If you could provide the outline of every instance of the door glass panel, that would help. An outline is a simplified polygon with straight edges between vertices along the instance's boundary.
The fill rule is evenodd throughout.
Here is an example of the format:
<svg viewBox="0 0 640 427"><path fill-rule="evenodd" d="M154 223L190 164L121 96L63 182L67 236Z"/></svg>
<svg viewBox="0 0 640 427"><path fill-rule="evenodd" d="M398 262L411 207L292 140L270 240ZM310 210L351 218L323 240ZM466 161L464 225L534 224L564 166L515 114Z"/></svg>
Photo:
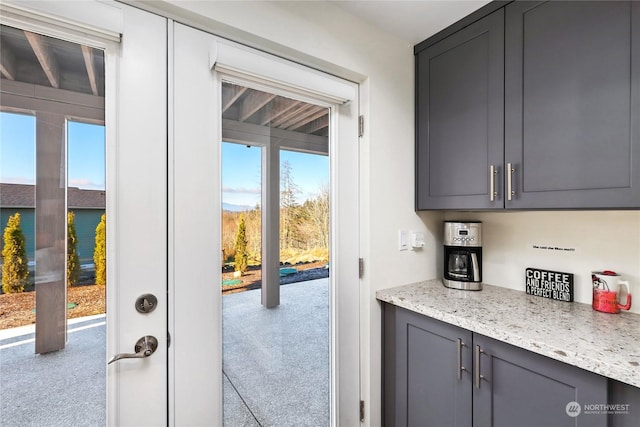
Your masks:
<svg viewBox="0 0 640 427"><path fill-rule="evenodd" d="M222 87L223 149L222 163L223 193L222 236L235 236L234 262L237 270L242 254L237 243L245 235L250 266L245 273L238 273L234 293L227 292L223 281L223 363L224 423L229 426L244 425L328 425L330 421L329 284L329 195L328 108L225 82ZM261 194L258 207L246 202L242 215L228 211L241 188L245 193ZM259 263L259 282L252 268L251 263ZM224 220L235 216L236 221Z"/></svg>
<svg viewBox="0 0 640 427"><path fill-rule="evenodd" d="M227 166L222 171L222 189L223 195L222 218L222 256L223 260L222 293L229 294L252 289L260 289L261 282L262 206L262 177L261 148L256 146L231 143L222 143L222 156Z"/></svg>
<svg viewBox="0 0 640 427"><path fill-rule="evenodd" d="M105 210L104 54L101 50L2 25L0 32L2 51L0 66L2 96L0 102L0 216L4 233L2 241L2 277L3 291L0 300L0 409L3 425L105 425L105 286L98 284L97 273L104 260L94 255L103 253L105 239L100 238Z"/></svg>

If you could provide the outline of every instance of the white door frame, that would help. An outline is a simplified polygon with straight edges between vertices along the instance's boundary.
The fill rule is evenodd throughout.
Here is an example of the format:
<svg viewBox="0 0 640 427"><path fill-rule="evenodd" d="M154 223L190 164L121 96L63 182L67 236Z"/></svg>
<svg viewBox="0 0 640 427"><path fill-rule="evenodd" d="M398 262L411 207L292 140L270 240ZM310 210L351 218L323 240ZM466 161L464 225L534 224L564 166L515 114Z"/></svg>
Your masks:
<svg viewBox="0 0 640 427"><path fill-rule="evenodd" d="M359 289L358 266L359 249L358 178L358 106L357 85L219 38L204 32L174 22L170 27L170 99L169 180L170 232L169 293L173 295L169 315L169 328L173 338L170 352L170 425L222 425L222 340L221 291L217 284L221 283L220 254L221 159L222 123L221 103L222 77L239 79L258 89L303 100L331 108L330 137L332 266L330 300L332 425L358 425L360 392L359 345Z"/></svg>

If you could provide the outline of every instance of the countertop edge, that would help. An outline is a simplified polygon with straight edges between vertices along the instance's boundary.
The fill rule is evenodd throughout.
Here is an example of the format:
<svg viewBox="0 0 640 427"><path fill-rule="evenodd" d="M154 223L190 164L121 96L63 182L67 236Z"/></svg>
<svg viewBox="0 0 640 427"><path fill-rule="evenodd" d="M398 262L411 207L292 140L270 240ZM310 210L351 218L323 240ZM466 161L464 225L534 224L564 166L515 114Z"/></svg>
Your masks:
<svg viewBox="0 0 640 427"><path fill-rule="evenodd" d="M394 288L383 289L376 292L376 299L462 328L515 346L603 376L636 387L640 387L640 366L620 366L595 357L590 357L588 353L583 353L564 347L557 346L543 340L528 337L521 333L516 333L500 326L497 322L493 322L489 325L470 318L466 315L461 315L454 312L449 312L417 303L397 292L412 286L432 286L436 284L443 287L440 281L436 280L420 282ZM510 289L507 291L526 293Z"/></svg>

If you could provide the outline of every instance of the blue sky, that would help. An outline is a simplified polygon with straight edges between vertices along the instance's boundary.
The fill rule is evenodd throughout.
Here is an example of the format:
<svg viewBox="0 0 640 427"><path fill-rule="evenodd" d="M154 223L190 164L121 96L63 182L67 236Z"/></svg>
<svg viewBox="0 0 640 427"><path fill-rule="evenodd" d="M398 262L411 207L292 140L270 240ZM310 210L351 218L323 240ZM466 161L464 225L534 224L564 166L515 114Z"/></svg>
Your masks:
<svg viewBox="0 0 640 427"><path fill-rule="evenodd" d="M0 112L0 182L30 184L35 184L35 117L28 115ZM88 189L105 189L105 138L103 126L69 121L68 126L68 185ZM260 202L261 192L261 148L223 142L222 147L222 168L223 204L247 207L253 207ZM316 197L322 185L328 186L329 178L329 157L288 151L281 151L281 163L288 160L292 169L293 181L302 189L297 200L302 203L307 199Z"/></svg>
<svg viewBox="0 0 640 427"><path fill-rule="evenodd" d="M261 148L231 143L222 143L222 186L223 190L222 199L224 204L248 207L252 207L261 202ZM289 151L281 151L281 163L289 161L291 168L294 183L300 187L301 193L298 197L298 202L302 203L306 200L317 196L321 186L328 186L329 180L329 157Z"/></svg>
<svg viewBox="0 0 640 427"><path fill-rule="evenodd" d="M35 184L35 120L34 116L1 112L0 117L0 182L7 183ZM105 190L105 141L104 126L68 121L68 185L88 189Z"/></svg>
<svg viewBox="0 0 640 427"><path fill-rule="evenodd" d="M4 183L12 183L35 184L35 119L33 116L0 112L0 181Z"/></svg>

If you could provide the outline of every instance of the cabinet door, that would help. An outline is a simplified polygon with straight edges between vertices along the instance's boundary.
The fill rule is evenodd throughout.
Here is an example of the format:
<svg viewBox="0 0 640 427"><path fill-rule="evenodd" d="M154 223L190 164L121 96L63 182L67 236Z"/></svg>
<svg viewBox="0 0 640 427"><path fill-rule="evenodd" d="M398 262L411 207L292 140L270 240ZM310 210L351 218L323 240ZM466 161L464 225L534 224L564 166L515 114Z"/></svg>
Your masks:
<svg viewBox="0 0 640 427"><path fill-rule="evenodd" d="M607 402L607 379L603 377L566 364L474 333L474 353L476 344L485 352L480 354L480 364L476 359L474 367L483 378L478 386L474 384L473 416L475 425L499 427L580 426L602 426L607 424L606 414L588 414L585 405L592 404L602 404ZM577 402L585 410L580 413L568 411L567 407L571 402ZM578 415L571 417L569 413Z"/></svg>
<svg viewBox="0 0 640 427"><path fill-rule="evenodd" d="M635 208L640 207L640 2L551 1L547 2L513 2L506 7L505 56L505 161L513 164L513 199L505 203L507 208Z"/></svg>
<svg viewBox="0 0 640 427"><path fill-rule="evenodd" d="M471 332L391 305L385 305L385 362L384 382L385 408L384 417L386 426L441 426L470 427L472 411L471 380ZM458 356L458 337L464 343ZM467 369L459 371L459 365Z"/></svg>
<svg viewBox="0 0 640 427"><path fill-rule="evenodd" d="M640 418L640 388L635 387L612 379L608 380L608 403L612 405L617 405L618 409L618 414L614 409L613 413L608 414L608 427L636 427ZM618 405L625 405L623 408Z"/></svg>
<svg viewBox="0 0 640 427"><path fill-rule="evenodd" d="M504 11L501 9L420 52L416 55L417 102L416 121L416 209L483 209L503 207L502 190L496 187L498 194L494 201L490 201L490 165L494 165L497 171L496 178L502 177L503 152L504 60Z"/></svg>

